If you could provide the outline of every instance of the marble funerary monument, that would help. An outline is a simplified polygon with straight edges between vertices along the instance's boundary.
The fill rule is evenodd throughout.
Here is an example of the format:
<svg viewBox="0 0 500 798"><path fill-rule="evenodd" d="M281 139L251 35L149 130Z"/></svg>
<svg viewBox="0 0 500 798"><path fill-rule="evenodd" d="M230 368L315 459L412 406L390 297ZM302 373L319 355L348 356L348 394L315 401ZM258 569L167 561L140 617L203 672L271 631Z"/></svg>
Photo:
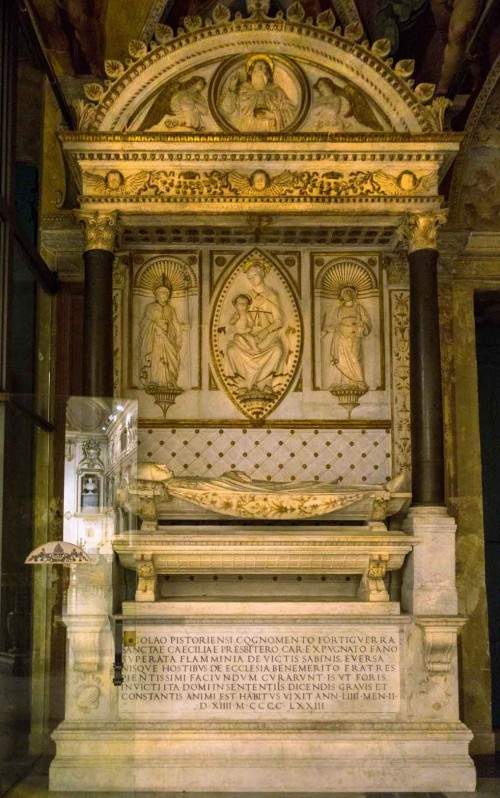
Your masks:
<svg viewBox="0 0 500 798"><path fill-rule="evenodd" d="M447 100L433 97L434 86L412 84L412 61L391 64L385 39L368 45L356 24L340 30L330 11L313 20L294 2L285 17L269 18L266 0L248 0L249 17L234 17L220 4L210 20L186 18L184 31L158 26L154 47L131 41L128 64L106 61L106 84L88 84L78 106L79 130L60 133L67 160L81 191L79 217L85 238L87 398L69 400L64 518L66 542L83 545L92 562L72 564L65 621L68 638L65 718L53 735L58 749L50 771L51 789L109 791L461 791L474 789L475 773L467 748L472 735L458 717L457 636L466 619L457 615L453 521L444 507L442 423L436 269L438 226L446 219L437 187L459 148L459 137L442 131ZM105 319L91 300L98 295L109 304Z"/></svg>

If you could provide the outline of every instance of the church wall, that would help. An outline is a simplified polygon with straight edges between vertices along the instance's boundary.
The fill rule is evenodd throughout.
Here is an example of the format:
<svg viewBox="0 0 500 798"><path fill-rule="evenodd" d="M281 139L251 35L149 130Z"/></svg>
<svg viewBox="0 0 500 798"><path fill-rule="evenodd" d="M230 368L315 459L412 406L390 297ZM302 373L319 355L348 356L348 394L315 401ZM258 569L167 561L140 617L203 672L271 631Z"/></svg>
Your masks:
<svg viewBox="0 0 500 798"><path fill-rule="evenodd" d="M471 257L454 261L441 281L440 302L442 328L445 437L448 505L457 520L457 586L460 612L469 618L461 637L461 660L462 670L461 699L464 720L475 733L471 747L472 753L491 753L494 749L494 740L491 728L491 682L484 551L483 508L476 359L474 296L476 290L498 290L498 264L492 259Z"/></svg>

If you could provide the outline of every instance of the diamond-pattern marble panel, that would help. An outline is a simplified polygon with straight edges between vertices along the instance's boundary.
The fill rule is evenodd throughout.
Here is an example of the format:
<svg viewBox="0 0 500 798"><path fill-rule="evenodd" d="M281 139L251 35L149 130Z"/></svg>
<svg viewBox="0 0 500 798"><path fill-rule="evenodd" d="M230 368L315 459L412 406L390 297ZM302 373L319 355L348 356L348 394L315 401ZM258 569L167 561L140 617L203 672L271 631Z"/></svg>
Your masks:
<svg viewBox="0 0 500 798"><path fill-rule="evenodd" d="M168 428L139 431L138 461L148 461L167 464L177 476L218 476L227 471L235 470L244 471L250 478L283 481L315 480L323 482L338 481L373 484L383 482L391 478L391 436L389 430L363 429L328 429L239 429L222 427L218 429L196 428Z"/></svg>

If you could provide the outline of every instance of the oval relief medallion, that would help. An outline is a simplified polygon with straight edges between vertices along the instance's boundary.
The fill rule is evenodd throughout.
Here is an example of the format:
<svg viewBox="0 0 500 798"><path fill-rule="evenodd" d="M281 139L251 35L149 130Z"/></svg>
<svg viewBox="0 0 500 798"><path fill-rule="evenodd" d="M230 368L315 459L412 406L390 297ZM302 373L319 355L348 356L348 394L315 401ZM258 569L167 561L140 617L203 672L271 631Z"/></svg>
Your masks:
<svg viewBox="0 0 500 798"><path fill-rule="evenodd" d="M270 133L294 130L301 124L309 108L309 85L301 69L287 58L263 53L254 53L248 56L240 55L226 60L219 68L213 78L210 89L210 98L212 112L223 129L245 133Z"/></svg>
<svg viewBox="0 0 500 798"><path fill-rule="evenodd" d="M302 347L302 324L296 300L287 279L275 265L258 250L253 250L232 272L222 286L216 301L211 323L213 360L224 389L238 409L251 419L257 420L265 418L278 405L290 386L296 371Z"/></svg>

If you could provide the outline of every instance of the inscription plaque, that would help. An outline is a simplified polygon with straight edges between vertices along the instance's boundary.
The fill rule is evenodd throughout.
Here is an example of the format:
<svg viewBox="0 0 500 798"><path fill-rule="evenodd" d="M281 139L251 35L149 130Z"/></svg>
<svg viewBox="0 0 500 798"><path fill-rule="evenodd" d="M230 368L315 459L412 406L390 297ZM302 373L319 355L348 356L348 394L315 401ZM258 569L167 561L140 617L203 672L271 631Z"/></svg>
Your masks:
<svg viewBox="0 0 500 798"><path fill-rule="evenodd" d="M124 681L119 693L120 716L141 715L187 720L228 719L261 719L272 720L320 718L327 719L332 716L397 713L400 708L400 640L398 627L336 626L240 626L219 624L207 626L137 626L136 645L124 648Z"/></svg>

